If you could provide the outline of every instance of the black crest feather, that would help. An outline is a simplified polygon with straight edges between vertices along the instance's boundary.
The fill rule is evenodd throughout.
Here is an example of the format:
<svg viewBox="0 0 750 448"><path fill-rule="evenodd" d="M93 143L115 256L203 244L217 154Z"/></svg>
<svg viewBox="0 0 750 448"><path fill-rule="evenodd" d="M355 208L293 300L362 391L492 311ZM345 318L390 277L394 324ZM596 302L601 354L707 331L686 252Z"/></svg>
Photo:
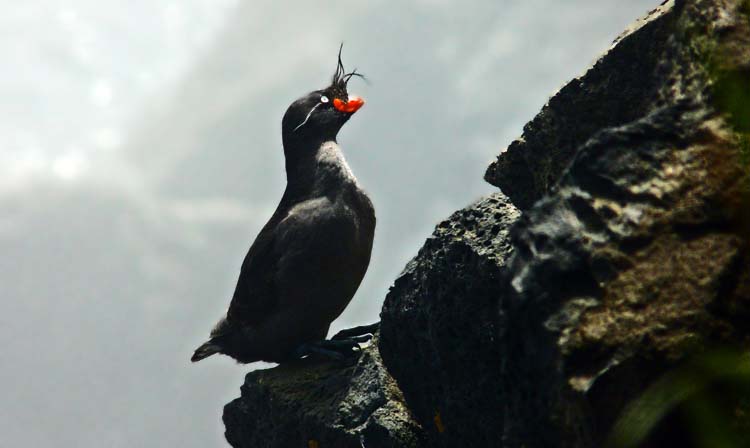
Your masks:
<svg viewBox="0 0 750 448"><path fill-rule="evenodd" d="M337 66L332 79L331 85L328 89L333 95L335 97L340 98L345 100L348 96L347 89L347 85L350 79L355 76L365 80L367 80L363 74L357 72L356 68L350 72L346 72L341 57L343 47L343 43L342 41L338 55Z"/></svg>

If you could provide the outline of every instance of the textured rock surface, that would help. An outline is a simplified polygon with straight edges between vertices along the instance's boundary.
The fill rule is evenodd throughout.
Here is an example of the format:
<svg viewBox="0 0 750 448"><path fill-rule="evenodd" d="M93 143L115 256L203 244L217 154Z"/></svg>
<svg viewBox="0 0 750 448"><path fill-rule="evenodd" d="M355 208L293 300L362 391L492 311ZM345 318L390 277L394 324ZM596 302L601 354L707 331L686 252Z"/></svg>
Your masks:
<svg viewBox="0 0 750 448"><path fill-rule="evenodd" d="M301 447L341 448L382 447L420 447L424 445L420 427L413 420L404 405L401 393L393 380L383 368L376 343L365 349L357 362L348 366L342 363L307 360L249 373L241 390L241 397L225 405L223 418L226 428L226 438L233 447L271 447L278 448Z"/></svg>
<svg viewBox="0 0 750 448"><path fill-rule="evenodd" d="M499 187L520 209L526 209L553 187L579 147L601 129L624 124L643 116L652 108L659 91L663 87L666 73L678 71L681 60L669 59L668 43L674 36L676 17L670 2L653 11L622 34L610 51L582 76L565 85L524 128L523 136L512 143L487 170L485 178L488 182Z"/></svg>
<svg viewBox="0 0 750 448"><path fill-rule="evenodd" d="M734 194L741 178L736 157L732 157L731 134L690 105L667 107L631 125L601 133L583 148L562 180L556 193L531 208L514 235L516 252L511 262L511 278L514 294L503 312L508 317L504 331L506 368L503 373L508 406L505 437L507 445L599 446L625 403L674 363L706 346L745 343L750 297L738 289L740 280L748 274L748 240L742 236L738 212L727 207L727 194ZM712 169L723 174L714 179Z"/></svg>
<svg viewBox="0 0 750 448"><path fill-rule="evenodd" d="M508 232L511 224L519 218L519 212L502 194L497 193L453 214L449 219L438 225L434 233L396 281L386 298L381 315L381 351L386 364L404 390L410 407L427 432L434 446L493 446L502 423L499 371L501 362L497 341L498 302L503 294L502 274L511 249Z"/></svg>
<svg viewBox="0 0 750 448"><path fill-rule="evenodd" d="M602 129L577 150L550 195L530 207L513 232L514 254L509 267L511 292L502 313L507 319L502 327L504 399L507 407L503 438L505 446L601 446L621 408L663 372L690 355L718 345L748 348L750 251L748 209L750 202L750 183L744 115L721 96L747 94L750 59L750 21L741 1L705 1L666 3L652 26L667 27L670 34L659 57L663 59L653 72L640 74L659 81L656 91L653 82L645 82L642 94L652 97L650 111L628 125ZM690 428L677 426L660 429L669 441L679 440ZM556 139L568 140L568 134L557 129ZM525 156L530 170L535 171L533 157ZM572 102L577 97L564 88L563 93Z"/></svg>

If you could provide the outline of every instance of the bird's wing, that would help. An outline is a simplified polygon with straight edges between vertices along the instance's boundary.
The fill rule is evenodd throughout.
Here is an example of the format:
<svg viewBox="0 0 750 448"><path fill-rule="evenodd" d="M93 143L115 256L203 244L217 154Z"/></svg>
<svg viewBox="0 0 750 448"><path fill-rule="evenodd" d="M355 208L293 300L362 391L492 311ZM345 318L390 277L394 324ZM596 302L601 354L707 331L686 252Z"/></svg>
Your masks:
<svg viewBox="0 0 750 448"><path fill-rule="evenodd" d="M315 243L324 243L324 236L335 220L332 215L330 201L324 197L309 200L297 205L286 212L276 214L262 230L251 247L243 263L237 285L227 315L228 321L242 325L253 325L263 321L267 315L274 311L279 302L278 291L279 275L283 275L282 271L294 271L296 265L309 263L310 254L317 251L298 250L315 248ZM279 269L282 262L286 269Z"/></svg>
<svg viewBox="0 0 750 448"><path fill-rule="evenodd" d="M275 292L274 277L278 260L274 250L276 235L276 220L272 218L260 232L248 252L243 262L236 288L227 313L227 318L230 322L242 325L252 325L262 320L271 311L275 308L277 301Z"/></svg>

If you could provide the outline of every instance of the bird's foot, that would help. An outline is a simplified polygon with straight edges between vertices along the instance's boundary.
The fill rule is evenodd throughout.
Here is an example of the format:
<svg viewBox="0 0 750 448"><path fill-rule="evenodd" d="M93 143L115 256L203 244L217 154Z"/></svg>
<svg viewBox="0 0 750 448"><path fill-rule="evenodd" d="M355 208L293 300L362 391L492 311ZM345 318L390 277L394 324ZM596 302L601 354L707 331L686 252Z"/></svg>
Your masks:
<svg viewBox="0 0 750 448"><path fill-rule="evenodd" d="M372 324L354 327L353 328L345 329L340 331L331 338L331 340L344 340L356 338L366 338L358 342L366 342L370 340L374 334L374 333L378 331L381 322L377 322Z"/></svg>
<svg viewBox="0 0 750 448"><path fill-rule="evenodd" d="M324 346L320 343L327 341L315 341L317 342L306 343L299 346L293 353L292 357L297 359L316 355L326 359L337 360L343 360L347 358L347 354L341 352L340 349L332 349Z"/></svg>
<svg viewBox="0 0 750 448"><path fill-rule="evenodd" d="M359 344L368 342L373 338L372 334L373 328L377 329L377 324L344 330L336 334L332 339L316 341L303 344L296 349L293 355L296 358L301 358L306 356L317 355L327 359L338 360L342 360L353 357L362 350Z"/></svg>
<svg viewBox="0 0 750 448"><path fill-rule="evenodd" d="M372 339L373 335L379 328L380 322L341 330L330 339L311 342L303 344L296 349L292 356L298 358L315 355L328 359L337 360L342 360L354 357L361 349L359 344L368 342Z"/></svg>

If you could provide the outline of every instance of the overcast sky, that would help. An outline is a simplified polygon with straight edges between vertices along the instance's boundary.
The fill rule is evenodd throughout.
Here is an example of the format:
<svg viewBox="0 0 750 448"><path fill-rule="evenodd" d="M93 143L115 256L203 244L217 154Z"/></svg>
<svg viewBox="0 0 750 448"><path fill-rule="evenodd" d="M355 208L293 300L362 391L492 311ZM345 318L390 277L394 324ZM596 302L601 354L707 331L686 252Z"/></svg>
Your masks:
<svg viewBox="0 0 750 448"><path fill-rule="evenodd" d="M5 63L0 78L0 334L4 345L0 375L0 447L223 447L222 405L237 396L246 371L263 365L240 366L227 357L213 357L192 366L188 357L225 310L246 250L276 205L285 185L279 121L290 102L311 90L326 87L335 66L339 42L344 41L344 64L368 74L370 85L353 79L349 91L362 95L368 103L344 128L338 138L354 172L374 201L379 222L371 267L356 298L331 330L375 321L388 287L441 218L494 190L481 179L487 164L517 135L553 92L587 68L629 23L660 3L656 0L481 0L459 3L445 0L367 1L188 0L161 2L146 0L0 0L0 55Z"/></svg>

